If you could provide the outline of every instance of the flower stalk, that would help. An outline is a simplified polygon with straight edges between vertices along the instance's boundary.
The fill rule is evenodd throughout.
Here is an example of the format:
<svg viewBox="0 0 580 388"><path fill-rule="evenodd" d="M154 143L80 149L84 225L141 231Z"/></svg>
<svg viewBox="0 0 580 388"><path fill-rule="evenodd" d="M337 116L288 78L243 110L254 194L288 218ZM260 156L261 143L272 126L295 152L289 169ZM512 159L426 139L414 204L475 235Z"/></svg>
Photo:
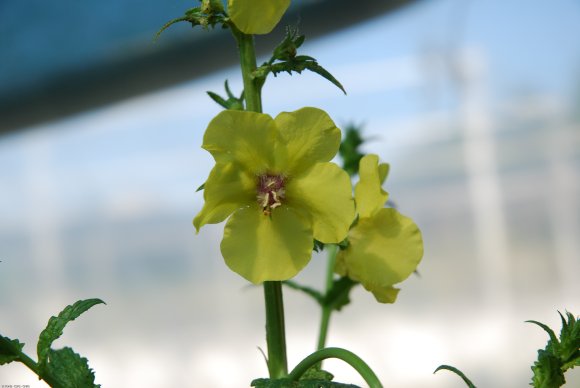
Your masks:
<svg viewBox="0 0 580 388"><path fill-rule="evenodd" d="M328 304L323 304L321 311L321 319L317 346L317 350L323 349L326 345L327 334L331 315L334 307ZM334 279L334 268L336 261L336 256L339 248L335 245L329 245L325 248L328 250L328 259L325 286L325 294L327 296L333 285Z"/></svg>

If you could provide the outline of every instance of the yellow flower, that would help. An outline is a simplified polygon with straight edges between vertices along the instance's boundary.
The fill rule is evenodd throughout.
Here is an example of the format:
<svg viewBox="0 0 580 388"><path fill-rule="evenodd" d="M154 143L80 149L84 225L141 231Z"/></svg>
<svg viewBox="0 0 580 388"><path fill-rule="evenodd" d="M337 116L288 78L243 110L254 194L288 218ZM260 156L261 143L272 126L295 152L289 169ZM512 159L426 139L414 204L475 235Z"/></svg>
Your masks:
<svg viewBox="0 0 580 388"><path fill-rule="evenodd" d="M217 115L210 123L205 133L202 147L211 153L216 162L204 186L204 207L193 221L197 231L205 224L222 222L228 217L221 246L221 251L227 265L234 271L253 283L274 280L286 280L296 275L311 259L313 238L325 243L337 243L345 238L354 215L354 205L350 180L347 174L335 164L329 162L337 153L340 141L340 131L324 111L313 108L304 108L294 112L283 112L273 119L268 115L254 112L226 110Z"/></svg>
<svg viewBox="0 0 580 388"><path fill-rule="evenodd" d="M378 301L384 303L394 303L399 290L392 286L407 278L417 267L423 255L423 246L421 234L416 224L409 218L402 215L396 210L392 208L383 208L389 195L380 187L386 176L388 166L384 164L378 165L378 157L374 155L367 155L361 158L359 172L360 179L355 188L355 198L356 206L359 217L358 221L348 234L349 246L338 253L335 271L339 274L360 282L368 291L372 292Z"/></svg>
<svg viewBox="0 0 580 388"><path fill-rule="evenodd" d="M228 0L228 12L231 20L239 30L246 34L266 34L272 31L278 23L290 4L290 0Z"/></svg>

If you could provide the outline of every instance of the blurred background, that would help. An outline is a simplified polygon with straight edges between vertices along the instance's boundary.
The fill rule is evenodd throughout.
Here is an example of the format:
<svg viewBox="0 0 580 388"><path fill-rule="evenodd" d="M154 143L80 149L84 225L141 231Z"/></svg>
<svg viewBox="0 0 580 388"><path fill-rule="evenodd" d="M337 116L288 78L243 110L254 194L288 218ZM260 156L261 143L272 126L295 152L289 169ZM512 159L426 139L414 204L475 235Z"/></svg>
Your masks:
<svg viewBox="0 0 580 388"><path fill-rule="evenodd" d="M325 109L342 129L351 123L362 126L366 151L376 153L392 167L386 187L401 212L412 217L423 231L426 252L418 273L404 282L396 305L381 305L360 288L353 293L353 304L333 316L327 345L347 348L363 356L388 387L463 387L461 380L449 372L431 373L440 363L458 366L480 387L527 387L537 349L545 347L547 334L524 320L539 320L560 331L559 311L580 314L580 48L580 1L556 0L551 2L450 0L381 1L296 0L273 36L256 38L260 61L283 36L284 25L295 25L308 37L301 52L315 57L347 88L347 97L323 78L310 74L270 77L264 91L264 110L272 115L310 105ZM0 1L0 334L25 341L28 354L35 355L35 343L48 318L76 300L97 297L106 301L70 324L55 346L72 346L96 370L96 382L107 388L136 387L241 387L268 373L259 348L265 349L263 293L227 269L218 250L224 225L207 226L196 236L190 220L202 207L202 193L197 191L214 163L200 145L207 122L221 109L204 94L209 90L222 94L225 78L237 95L243 86L236 63L235 44L226 31L204 32L179 23L153 41L157 29L198 3L184 0L145 2L134 0L89 2ZM302 295L285 290L288 345L290 367L315 349L319 316L318 306ZM21 364L0 367L0 383L46 387ZM317 255L296 280L321 288L325 258ZM326 364L339 381L365 385L358 375L339 361ZM580 387L580 372L566 374L569 387Z"/></svg>

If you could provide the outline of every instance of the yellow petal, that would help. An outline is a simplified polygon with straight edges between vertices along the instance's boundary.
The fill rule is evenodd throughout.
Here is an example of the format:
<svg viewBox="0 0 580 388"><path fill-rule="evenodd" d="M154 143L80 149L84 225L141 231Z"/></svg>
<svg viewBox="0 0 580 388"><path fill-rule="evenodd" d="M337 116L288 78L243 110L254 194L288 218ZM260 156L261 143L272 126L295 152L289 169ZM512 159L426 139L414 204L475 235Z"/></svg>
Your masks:
<svg viewBox="0 0 580 388"><path fill-rule="evenodd" d="M277 25L290 3L290 0L228 0L228 12L231 19L239 30L246 34L268 34Z"/></svg>
<svg viewBox="0 0 580 388"><path fill-rule="evenodd" d="M309 221L298 213L286 207L274 208L270 216L264 215L261 209L255 204L237 211L231 216L226 225L221 246L221 252L229 268L253 283L257 284L265 281L286 280L296 275L310 260L312 252L312 230Z"/></svg>
<svg viewBox="0 0 580 388"><path fill-rule="evenodd" d="M233 163L229 163L225 164L217 163L212 170L204 186L204 198L205 202L203 207L199 214L195 217L193 222L195 227L198 232L201 227L206 224L218 223L224 220L237 209L256 202L256 178L245 171L239 164Z"/></svg>
<svg viewBox="0 0 580 388"><path fill-rule="evenodd" d="M349 246L338 253L336 270L339 274L348 276L352 279L361 282L367 289L375 291L382 288L389 287L406 279L417 267L423 255L423 246L421 234L416 224L409 218L402 215L393 208L382 208L370 218L361 218L357 224L349 233Z"/></svg>
<svg viewBox="0 0 580 388"><path fill-rule="evenodd" d="M394 303L396 300L400 289L393 287L382 287L384 288L368 289L368 291L372 292L378 302L383 303Z"/></svg>
<svg viewBox="0 0 580 388"><path fill-rule="evenodd" d="M345 239L354 217L354 204L352 198L352 191L350 179L346 172L333 163L318 163L306 173L297 177L290 177L286 187L286 202L288 206L302 209L312 217L314 238L324 243L337 243Z"/></svg>
<svg viewBox="0 0 580 388"><path fill-rule="evenodd" d="M245 169L256 174L264 173L268 166L272 166L277 138L277 131L274 121L269 115L254 112L226 110L218 114L209 124L204 136L202 147L211 153L217 163L237 162Z"/></svg>
<svg viewBox="0 0 580 388"><path fill-rule="evenodd" d="M360 160L359 169L359 175L360 179L355 188L355 198L358 215L362 218L370 217L384 206L388 198L388 193L383 190L381 186L381 172L378 165L378 155L370 154L365 156ZM383 167L383 173L385 172Z"/></svg>
<svg viewBox="0 0 580 388"><path fill-rule="evenodd" d="M277 158L287 156L287 160L277 162L284 165L290 175L305 171L318 162L328 162L335 156L338 151L341 136L340 131L325 111L316 108L306 107L293 112L282 112L275 119L280 135L282 148L287 151L277 153Z"/></svg>
<svg viewBox="0 0 580 388"><path fill-rule="evenodd" d="M388 176L390 169L390 165L387 163L382 163L378 165L379 173L380 183L383 184Z"/></svg>

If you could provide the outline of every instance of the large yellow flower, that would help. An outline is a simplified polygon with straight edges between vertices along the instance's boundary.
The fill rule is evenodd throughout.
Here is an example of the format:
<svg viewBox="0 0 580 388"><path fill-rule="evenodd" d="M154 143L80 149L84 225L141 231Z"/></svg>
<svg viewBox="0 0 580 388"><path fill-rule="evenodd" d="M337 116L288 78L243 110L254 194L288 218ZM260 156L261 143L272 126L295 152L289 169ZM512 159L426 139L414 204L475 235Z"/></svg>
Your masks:
<svg viewBox="0 0 580 388"><path fill-rule="evenodd" d="M221 246L221 251L227 265L234 271L253 283L274 280L285 280L294 276L309 262L312 252L313 238L325 243L338 243L345 238L354 216L351 182L345 171L329 161L337 154L340 141L340 131L324 111L313 108L304 108L294 112L283 112L273 119L268 115L254 112L226 110L217 115L210 123L205 133L202 147L211 153L216 162L204 186L204 207L193 221L197 230L205 224L222 222L228 217Z"/></svg>
<svg viewBox="0 0 580 388"><path fill-rule="evenodd" d="M231 20L239 30L246 34L268 34L278 23L290 4L290 0L228 0L228 12Z"/></svg>
<svg viewBox="0 0 580 388"><path fill-rule="evenodd" d="M408 278L410 274L414 272L423 255L423 246L421 234L416 224L409 218L402 215L396 210L392 208L383 208L389 196L381 187L386 175L386 165L378 163L378 157L374 155L365 155L360 162L359 175L360 179L355 188L355 201L359 218L357 223L350 231L348 235L349 246L338 253L335 271L339 274L360 282L367 290L372 292L378 301L384 303L393 303L396 299L399 290L392 286Z"/></svg>

